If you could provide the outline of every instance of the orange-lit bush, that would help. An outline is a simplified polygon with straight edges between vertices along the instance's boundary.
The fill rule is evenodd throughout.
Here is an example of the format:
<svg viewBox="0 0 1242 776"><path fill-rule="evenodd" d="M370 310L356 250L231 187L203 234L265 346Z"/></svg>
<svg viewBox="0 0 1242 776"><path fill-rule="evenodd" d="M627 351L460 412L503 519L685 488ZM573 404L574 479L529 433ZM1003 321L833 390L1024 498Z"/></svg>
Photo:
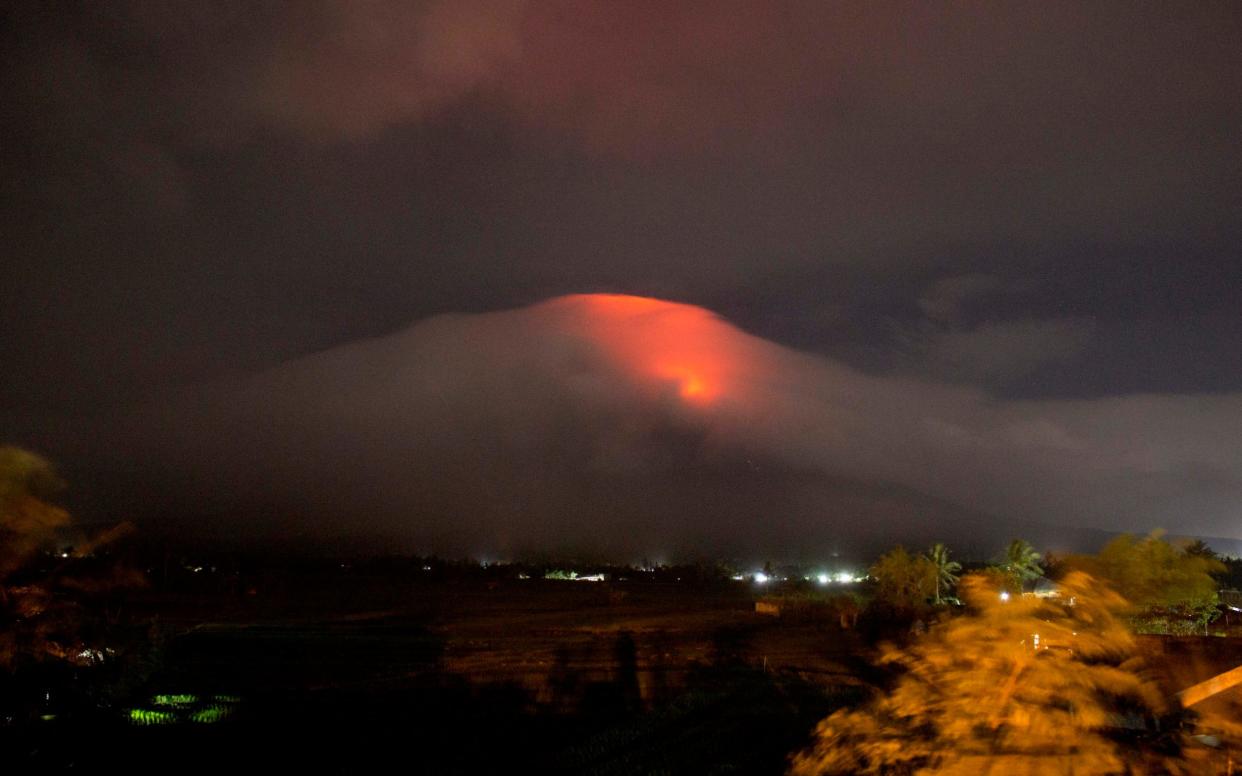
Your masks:
<svg viewBox="0 0 1242 776"><path fill-rule="evenodd" d="M113 564L96 562L84 569L85 559L96 549L129 531L129 524L121 524L79 544L72 553L58 551L57 543L71 523L68 512L51 501L63 486L49 462L35 454L12 446L0 446L0 670L13 671L21 664L45 661L92 662L97 651L83 641L81 630L84 606L97 596L144 583L137 571Z"/></svg>
<svg viewBox="0 0 1242 776"><path fill-rule="evenodd" d="M819 724L812 747L794 756L790 774L969 773L1119 773L1131 768L1177 772L1177 762L1136 747L1119 745L1109 733L1134 728L1169 711L1161 692L1139 671L1133 637L1118 616L1126 602L1083 572L1074 572L1063 580L1059 599L1013 596L1003 601L994 580L977 574L962 579L961 587L971 611L940 623L907 649L888 647L883 661L901 672L892 691L862 709L837 712Z"/></svg>
<svg viewBox="0 0 1242 776"><path fill-rule="evenodd" d="M1131 605L1129 622L1139 633L1203 634L1207 625L1217 616L1218 584L1214 576L1225 572L1225 565L1205 548L1194 553L1172 544L1158 531L1146 537L1138 538L1125 534L1109 542L1098 554L1091 556L1071 556L1064 561L1068 567L1083 570L1125 592Z"/></svg>
<svg viewBox="0 0 1242 776"><path fill-rule="evenodd" d="M938 570L933 562L922 556L909 554L901 545L880 557L869 570L869 574L875 581L875 599L883 604L899 609L916 609L926 605L937 593Z"/></svg>

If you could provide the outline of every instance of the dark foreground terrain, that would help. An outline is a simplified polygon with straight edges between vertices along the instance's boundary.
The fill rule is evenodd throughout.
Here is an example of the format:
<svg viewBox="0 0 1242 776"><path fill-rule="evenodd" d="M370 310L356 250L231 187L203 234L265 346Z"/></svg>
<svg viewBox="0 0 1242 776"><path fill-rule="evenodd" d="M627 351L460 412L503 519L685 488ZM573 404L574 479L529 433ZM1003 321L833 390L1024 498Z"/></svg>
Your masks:
<svg viewBox="0 0 1242 776"><path fill-rule="evenodd" d="M335 585L312 589L280 588L228 595L183 596L144 601L167 635L154 673L110 710L55 714L37 724L7 730L5 746L26 771L115 768L119 772L215 772L267 768L335 772L368 771L391 762L411 772L479 773L534 769L547 773L782 773L788 753L805 744L815 723L834 708L862 698L867 670L856 635L829 623L792 623L754 613L752 591L744 584L710 586L522 580L383 584L342 577Z"/></svg>
<svg viewBox="0 0 1242 776"><path fill-rule="evenodd" d="M806 745L816 722L837 708L859 702L882 679L869 664L879 633L865 621L845 630L833 617L772 617L754 612L756 589L746 582L701 584L634 580L603 583L534 579L422 578L418 575L344 571L333 575L283 575L249 585L147 591L128 604L135 619L160 623L149 670L106 703L78 704L50 696L40 718L0 728L8 772L219 773L233 771L371 772L394 765L406 772L449 773L537 772L552 774L717 773L780 774L790 753ZM1168 639L1144 638L1144 652L1171 692L1242 661L1238 639ZM1237 691L1215 703L1236 704Z"/></svg>

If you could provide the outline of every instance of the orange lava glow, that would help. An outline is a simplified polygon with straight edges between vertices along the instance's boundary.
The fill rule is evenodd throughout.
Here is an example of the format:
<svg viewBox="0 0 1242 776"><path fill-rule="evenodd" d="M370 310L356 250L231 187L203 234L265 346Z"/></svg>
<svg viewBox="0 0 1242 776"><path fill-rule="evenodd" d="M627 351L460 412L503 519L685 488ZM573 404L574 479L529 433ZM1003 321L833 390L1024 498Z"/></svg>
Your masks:
<svg viewBox="0 0 1242 776"><path fill-rule="evenodd" d="M654 390L676 396L688 405L707 406L725 398L736 399L745 387L747 373L754 367L744 345L750 338L703 308L655 299L627 295L592 294L562 297L550 303L573 316L575 325L582 327L623 370Z"/></svg>
<svg viewBox="0 0 1242 776"><path fill-rule="evenodd" d="M689 376L681 380L680 392L681 396L688 399L705 395L708 391L708 387L705 382L698 378L693 376Z"/></svg>

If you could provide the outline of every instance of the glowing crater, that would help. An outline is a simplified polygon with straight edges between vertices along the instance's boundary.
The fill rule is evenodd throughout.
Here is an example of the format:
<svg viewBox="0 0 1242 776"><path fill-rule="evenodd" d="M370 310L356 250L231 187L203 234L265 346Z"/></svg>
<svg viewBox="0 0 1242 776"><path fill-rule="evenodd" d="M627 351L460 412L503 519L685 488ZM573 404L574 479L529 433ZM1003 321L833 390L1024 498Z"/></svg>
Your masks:
<svg viewBox="0 0 1242 776"><path fill-rule="evenodd" d="M736 400L745 386L754 361L748 344L751 338L703 308L645 297L605 294L563 296L550 304L572 314L576 321L623 370L659 392L667 390L688 404L699 406L709 405L725 398Z"/></svg>

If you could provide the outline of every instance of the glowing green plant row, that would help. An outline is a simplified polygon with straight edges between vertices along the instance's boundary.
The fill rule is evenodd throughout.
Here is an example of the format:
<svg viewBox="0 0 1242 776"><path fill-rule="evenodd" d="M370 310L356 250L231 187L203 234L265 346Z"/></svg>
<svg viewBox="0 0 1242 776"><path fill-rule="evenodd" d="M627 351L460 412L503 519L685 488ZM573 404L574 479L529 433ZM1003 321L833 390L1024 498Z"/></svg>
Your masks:
<svg viewBox="0 0 1242 776"><path fill-rule="evenodd" d="M129 719L131 723L139 725L155 725L170 724L176 721L176 715L171 712L137 708L129 709Z"/></svg>
<svg viewBox="0 0 1242 776"><path fill-rule="evenodd" d="M194 712L189 718L191 722L203 724L212 724L226 718L231 713L232 709L224 706L216 705L212 705Z"/></svg>
<svg viewBox="0 0 1242 776"><path fill-rule="evenodd" d="M132 708L127 712L130 723L138 725L164 725L187 721L200 724L213 724L226 718L233 712L233 706L241 702L240 696L230 695L216 695L210 697L210 702L200 706L202 700L199 696L191 694L158 694L151 697L151 706L162 707L157 709L143 708Z"/></svg>

